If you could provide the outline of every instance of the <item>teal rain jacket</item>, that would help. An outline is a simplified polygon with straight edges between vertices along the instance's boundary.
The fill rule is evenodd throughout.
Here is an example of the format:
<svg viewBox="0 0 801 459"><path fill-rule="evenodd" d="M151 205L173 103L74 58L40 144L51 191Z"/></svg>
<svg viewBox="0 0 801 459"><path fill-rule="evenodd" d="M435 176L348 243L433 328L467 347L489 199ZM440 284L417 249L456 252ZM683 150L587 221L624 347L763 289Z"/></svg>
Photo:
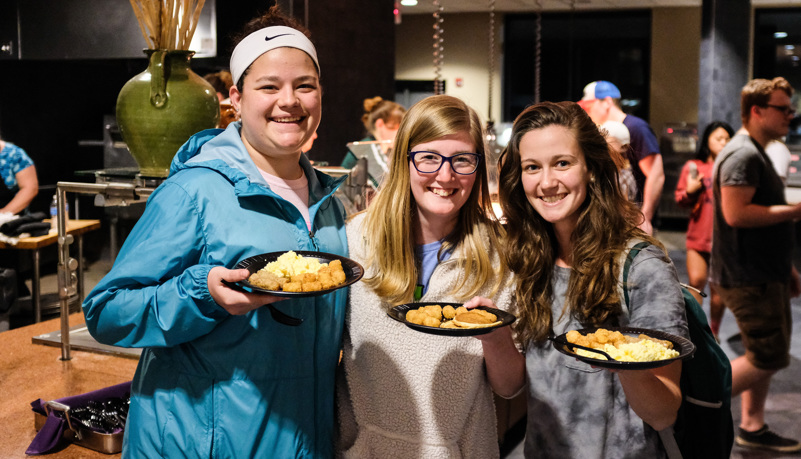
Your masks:
<svg viewBox="0 0 801 459"><path fill-rule="evenodd" d="M347 255L343 205L332 195L343 179L336 180L313 169L303 154L300 161L309 181L311 233L297 208L271 191L240 141L240 123L233 123L225 130L200 131L181 147L173 161L169 178L150 196L143 215L126 240L111 271L86 298L83 307L89 331L100 342L121 347L144 347L132 385L132 399L124 437L123 456L132 458L179 457L206 458L284 458L333 456L334 409L334 382L341 344L347 289L321 296L283 300L274 305L289 315L305 319L301 326L291 327L274 322L266 307L234 317L214 302L207 287L207 275L213 266L233 267L239 260L262 253L293 250L311 250Z"/></svg>

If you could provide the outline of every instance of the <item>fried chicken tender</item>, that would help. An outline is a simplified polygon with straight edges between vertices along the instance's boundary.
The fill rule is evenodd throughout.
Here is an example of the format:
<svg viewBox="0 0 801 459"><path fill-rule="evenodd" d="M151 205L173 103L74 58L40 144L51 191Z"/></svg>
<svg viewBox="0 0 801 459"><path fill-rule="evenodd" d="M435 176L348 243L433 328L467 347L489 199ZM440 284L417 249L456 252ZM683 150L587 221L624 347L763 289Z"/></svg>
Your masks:
<svg viewBox="0 0 801 459"><path fill-rule="evenodd" d="M456 310L450 305L446 305L446 306L442 308L442 316L446 319L452 319L454 318L456 314Z"/></svg>
<svg viewBox="0 0 801 459"><path fill-rule="evenodd" d="M442 307L439 305L429 305L421 308L425 314L431 317L436 319L441 320L443 316L442 313Z"/></svg>
<svg viewBox="0 0 801 459"><path fill-rule="evenodd" d="M277 276L267 271L258 271L250 276L248 280L250 283L264 289L271 290L279 290L287 281L287 279L282 277Z"/></svg>

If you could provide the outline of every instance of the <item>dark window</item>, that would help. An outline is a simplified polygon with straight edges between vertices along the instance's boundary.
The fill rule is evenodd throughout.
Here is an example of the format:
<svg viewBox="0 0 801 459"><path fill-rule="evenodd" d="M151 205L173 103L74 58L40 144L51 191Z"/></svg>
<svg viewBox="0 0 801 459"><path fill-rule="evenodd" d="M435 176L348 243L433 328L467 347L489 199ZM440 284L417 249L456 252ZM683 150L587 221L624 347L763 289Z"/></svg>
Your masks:
<svg viewBox="0 0 801 459"><path fill-rule="evenodd" d="M608 80L617 85L623 95L623 110L648 120L648 99L650 72L651 13L647 9L621 12L549 13L542 14L541 64L540 101L580 100L584 85L595 80ZM504 50L503 121L511 121L527 106L535 102L535 56L537 23L535 14L510 14L505 17Z"/></svg>

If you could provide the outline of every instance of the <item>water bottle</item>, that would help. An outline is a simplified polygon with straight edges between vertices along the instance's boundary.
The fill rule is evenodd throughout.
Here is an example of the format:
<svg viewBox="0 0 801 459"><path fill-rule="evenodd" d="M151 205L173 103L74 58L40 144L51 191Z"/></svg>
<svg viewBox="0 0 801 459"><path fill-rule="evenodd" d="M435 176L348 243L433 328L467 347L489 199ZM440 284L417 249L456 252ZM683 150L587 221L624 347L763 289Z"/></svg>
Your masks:
<svg viewBox="0 0 801 459"><path fill-rule="evenodd" d="M51 230L57 230L57 195L54 195L52 200L50 204L50 208Z"/></svg>
<svg viewBox="0 0 801 459"><path fill-rule="evenodd" d="M50 205L50 209L51 229L58 231L57 230L58 210L57 199L57 195L54 195L51 201ZM69 204L65 202L65 222L69 221Z"/></svg>
<svg viewBox="0 0 801 459"><path fill-rule="evenodd" d="M691 178L696 179L697 179L698 175L698 170L697 166L694 162L690 162L689 165L689 174Z"/></svg>

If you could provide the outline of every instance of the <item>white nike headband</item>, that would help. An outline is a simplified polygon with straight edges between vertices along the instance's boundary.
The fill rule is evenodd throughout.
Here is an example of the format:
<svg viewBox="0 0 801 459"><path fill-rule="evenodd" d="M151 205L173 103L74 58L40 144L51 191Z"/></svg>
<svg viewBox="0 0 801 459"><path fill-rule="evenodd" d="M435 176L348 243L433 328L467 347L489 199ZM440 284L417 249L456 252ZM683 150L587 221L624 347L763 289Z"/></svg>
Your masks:
<svg viewBox="0 0 801 459"><path fill-rule="evenodd" d="M230 60L230 70L235 84L237 84L247 68L261 55L276 48L285 47L295 48L303 51L312 58L319 75L320 69L315 47L305 35L294 28L283 26L271 26L252 33L246 37L235 47Z"/></svg>

